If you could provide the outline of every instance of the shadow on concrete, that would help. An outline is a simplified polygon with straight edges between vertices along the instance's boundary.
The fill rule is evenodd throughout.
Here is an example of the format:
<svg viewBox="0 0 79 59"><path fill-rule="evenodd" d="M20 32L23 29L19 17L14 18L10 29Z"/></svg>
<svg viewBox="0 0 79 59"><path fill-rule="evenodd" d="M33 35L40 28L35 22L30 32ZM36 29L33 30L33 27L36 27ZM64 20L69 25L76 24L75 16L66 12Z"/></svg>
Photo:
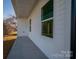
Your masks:
<svg viewBox="0 0 79 59"><path fill-rule="evenodd" d="M7 57L10 51L13 44L15 40L15 39L11 40L7 40L3 41L3 59L7 59Z"/></svg>

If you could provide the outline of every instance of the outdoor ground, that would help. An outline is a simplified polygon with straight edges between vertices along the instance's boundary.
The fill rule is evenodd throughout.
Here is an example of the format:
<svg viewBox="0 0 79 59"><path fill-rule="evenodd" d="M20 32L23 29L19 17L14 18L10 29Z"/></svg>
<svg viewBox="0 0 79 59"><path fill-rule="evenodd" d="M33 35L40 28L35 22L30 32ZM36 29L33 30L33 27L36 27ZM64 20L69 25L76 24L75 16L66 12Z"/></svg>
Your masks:
<svg viewBox="0 0 79 59"><path fill-rule="evenodd" d="M17 36L16 37L16 32L14 33L12 33L8 35L6 35L2 38L4 38L3 43L3 59L7 59L7 57L13 44Z"/></svg>

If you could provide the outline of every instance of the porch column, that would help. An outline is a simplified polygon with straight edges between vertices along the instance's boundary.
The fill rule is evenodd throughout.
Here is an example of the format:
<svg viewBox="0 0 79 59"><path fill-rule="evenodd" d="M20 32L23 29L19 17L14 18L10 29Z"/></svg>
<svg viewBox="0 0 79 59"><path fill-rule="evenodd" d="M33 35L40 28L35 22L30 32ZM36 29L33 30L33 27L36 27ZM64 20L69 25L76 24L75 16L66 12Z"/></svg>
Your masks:
<svg viewBox="0 0 79 59"><path fill-rule="evenodd" d="M17 18L17 36L28 36L27 23L27 19L23 18Z"/></svg>

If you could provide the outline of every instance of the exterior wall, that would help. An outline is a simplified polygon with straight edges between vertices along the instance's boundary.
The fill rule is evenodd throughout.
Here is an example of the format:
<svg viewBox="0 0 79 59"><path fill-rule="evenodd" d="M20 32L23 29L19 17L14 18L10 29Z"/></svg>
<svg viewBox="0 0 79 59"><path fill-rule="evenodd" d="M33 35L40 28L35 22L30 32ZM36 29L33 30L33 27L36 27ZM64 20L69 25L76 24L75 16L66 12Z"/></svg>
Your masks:
<svg viewBox="0 0 79 59"><path fill-rule="evenodd" d="M28 32L27 27L28 29L27 25L28 27L27 22L27 20L22 18L17 18L17 31L18 29L17 34L19 36L28 36Z"/></svg>
<svg viewBox="0 0 79 59"><path fill-rule="evenodd" d="M39 2L34 9L28 19L26 19L18 18L17 21L18 25L17 23L18 29L17 27L18 31L18 36L29 36L34 43L43 51L43 54L44 52L46 56L50 59L70 59L62 56L58 57L60 56L56 56L57 54L60 55L58 54L62 55L61 51L62 53L62 51L66 51L66 52L70 50L70 31L71 17L71 0L54 0L54 9L53 7L54 11L53 24L53 38L45 37L47 36L42 36L41 33L42 32L41 29L41 24L42 26L41 21L41 9L43 6L44 5L49 1L47 0L40 0ZM29 21L31 18L32 22L31 26L32 28L31 27L31 32L29 32Z"/></svg>
<svg viewBox="0 0 79 59"><path fill-rule="evenodd" d="M28 25L28 29L27 27L25 31L28 30L29 30L29 22L30 18L32 21L31 28L32 26L31 30L32 31L28 33L29 35L29 36L34 43L44 52L46 56L48 56L49 59L69 59L69 58L62 56L57 56L60 54L61 55L65 55L61 53L64 51L66 51L66 52L70 50L70 24L71 20L70 22L71 18L71 0L54 0L54 9L53 7L54 11L53 24L53 38L45 37L47 36L42 36L41 33L42 32L41 29L41 24L42 26L41 21L41 6L42 8L44 4L45 5L48 1L49 0L40 0L39 2L33 10L31 14L28 19L28 22L26 26ZM22 27L22 26L20 27L24 30ZM27 23L27 20L26 21ZM20 32L20 29L19 30Z"/></svg>

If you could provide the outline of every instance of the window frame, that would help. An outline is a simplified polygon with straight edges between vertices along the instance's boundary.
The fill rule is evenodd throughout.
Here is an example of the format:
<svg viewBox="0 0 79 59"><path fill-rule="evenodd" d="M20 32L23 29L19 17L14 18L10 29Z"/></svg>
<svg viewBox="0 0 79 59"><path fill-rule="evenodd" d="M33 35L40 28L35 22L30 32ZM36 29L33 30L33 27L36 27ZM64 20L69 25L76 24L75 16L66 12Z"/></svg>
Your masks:
<svg viewBox="0 0 79 59"><path fill-rule="evenodd" d="M53 9L52 11L51 11L45 15L42 13L44 12L43 8L47 6L47 4L51 4L48 2L52 1L50 0L41 8L41 17L42 29L42 35L48 37L53 38L53 13L51 15L51 12L53 12ZM49 36L47 32L47 34L45 33L43 33L43 23L49 21L51 20L52 20L52 32L51 30L52 34L51 35L51 32ZM43 17L45 16L45 18L47 14L47 18L44 19ZM49 22L46 24L48 25ZM50 16L49 14L50 13ZM51 28L51 25L50 26ZM47 30L48 30L48 29L47 28ZM50 32L50 31L49 30L49 32Z"/></svg>

